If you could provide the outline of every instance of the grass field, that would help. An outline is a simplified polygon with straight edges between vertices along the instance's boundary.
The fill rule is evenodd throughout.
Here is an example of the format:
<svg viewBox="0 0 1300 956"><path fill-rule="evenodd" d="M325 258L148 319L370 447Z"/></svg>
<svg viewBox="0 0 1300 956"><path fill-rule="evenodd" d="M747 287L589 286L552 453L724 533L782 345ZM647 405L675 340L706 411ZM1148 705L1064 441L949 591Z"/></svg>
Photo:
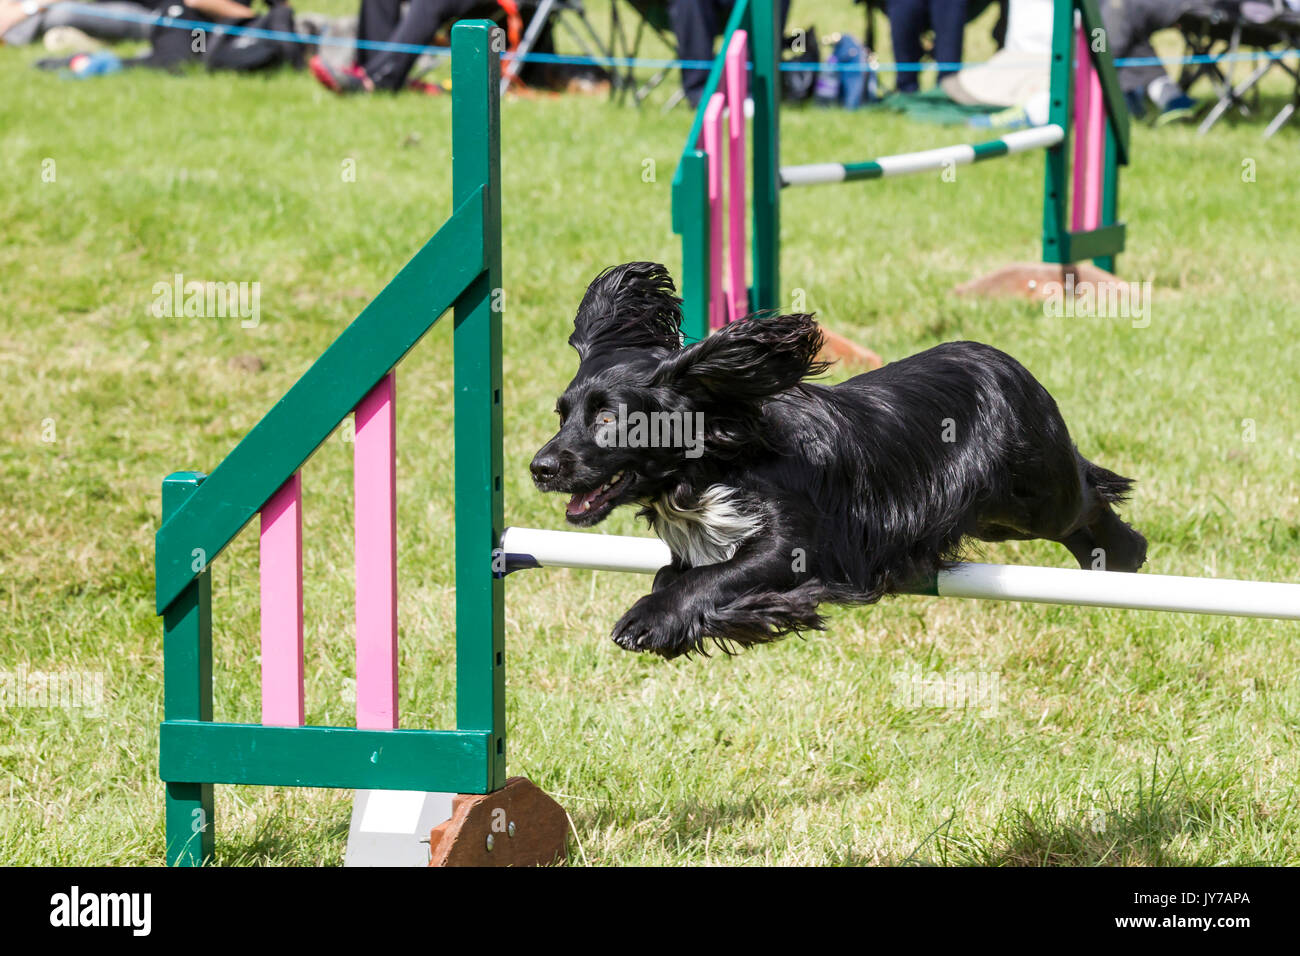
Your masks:
<svg viewBox="0 0 1300 956"><path fill-rule="evenodd" d="M171 77L140 73L75 83L32 71L37 51L1 49L0 282L6 297L0 357L0 671L101 674L102 710L6 705L0 712L0 864L157 864L164 855L156 728L162 715L161 622L153 615L152 546L164 474L214 466L448 215L450 98L335 99L302 75ZM620 652L607 633L646 579L558 570L508 581L510 766L561 799L573 819L572 860L589 864L1228 864L1300 862L1300 649L1294 624L904 597L833 615L829 632L735 657L665 663ZM958 300L950 287L999 264L1038 256L1043 161L1036 154L960 170L955 183L928 177L799 191L784 203L783 286L836 329L895 359L947 339L974 338L1013 352L1054 392L1084 454L1140 481L1127 515L1151 540L1149 571L1271 580L1300 580L1300 356L1296 128L1265 142L1256 121L1195 131L1137 127L1121 200L1130 235L1120 274L1152 284L1149 326L1115 318L1053 318L1029 303ZM584 285L601 266L637 257L680 264L669 220L669 182L691 116L573 97L504 103L507 520L559 528L563 505L532 490L526 464L553 427L552 402L576 366L564 339ZM399 396L400 600L403 727L452 725L453 635L450 331L441 324L401 368ZM351 722L351 448L335 436L304 469L309 723ZM350 803L345 792L218 787L218 863L333 866L341 861ZM256 536L246 532L214 566L217 719L258 720ZM783 121L784 161L853 160L968 138L878 112L788 110ZM185 279L260 282L260 320L154 317L155 284ZM989 561L1070 566L1063 548L1038 543L987 547ZM850 5L799 0L795 20L858 30ZM920 677L988 694L969 706L906 693ZM610 533L642 533L629 512L607 522Z"/></svg>

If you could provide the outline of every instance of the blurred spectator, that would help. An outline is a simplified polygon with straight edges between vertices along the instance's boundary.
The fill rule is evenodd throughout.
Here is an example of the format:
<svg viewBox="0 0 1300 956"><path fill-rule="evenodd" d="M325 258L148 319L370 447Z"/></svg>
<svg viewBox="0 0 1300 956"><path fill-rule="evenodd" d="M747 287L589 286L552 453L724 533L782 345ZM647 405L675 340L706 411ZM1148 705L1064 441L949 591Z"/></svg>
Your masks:
<svg viewBox="0 0 1300 956"><path fill-rule="evenodd" d="M362 0L356 34L359 43L372 42L398 44L411 47L433 46L441 32L462 18L499 18L504 14L512 51L519 37L526 33L539 9L535 5L521 15L519 3L502 0L410 0L403 11L402 0ZM406 88L440 94L443 86L409 80L420 53L368 48L358 45L353 63L340 62L337 56L315 55L308 62L314 76L326 87L338 93L359 93L379 90L396 91ZM607 71L595 65L525 62L516 77L525 84L574 91L597 91L609 82ZM547 20L539 30L530 52L536 54L555 53L551 15Z"/></svg>
<svg viewBox="0 0 1300 956"><path fill-rule="evenodd" d="M82 37L105 41L143 40L148 38L153 25L140 19L155 16L173 0L102 0L91 5L84 2L57 2L53 0L23 0L19 2L0 3L0 37L6 45L24 45L37 41L50 32L63 28L65 37L76 39L76 34L67 34L66 30L76 30ZM83 46L94 45L86 41Z"/></svg>
<svg viewBox="0 0 1300 956"><path fill-rule="evenodd" d="M999 49L1004 45L1008 24L1008 0L886 0L885 9L890 22L894 60L898 63L917 64L929 52L936 62L953 64L962 62L964 27L996 2L1000 12L991 33ZM913 93L919 89L919 71L898 71L895 88L900 92ZM933 31L933 48L928 52L922 46L922 38L927 31ZM949 69L938 72L939 82L956 74L957 70Z"/></svg>
<svg viewBox="0 0 1300 956"><path fill-rule="evenodd" d="M671 0L669 7L670 21L677 40L677 55L679 59L691 61L713 60L715 42L724 30L735 0ZM687 101L693 106L697 106L707 81L709 71L705 69L684 69L682 71L682 88ZM782 0L780 14L783 34L789 11L789 0Z"/></svg>
<svg viewBox="0 0 1300 956"><path fill-rule="evenodd" d="M1188 0L1103 0L1101 11L1112 58L1155 58L1156 54L1150 42L1151 34L1161 29L1172 27L1182 15L1202 5ZM1148 99L1158 109L1157 124L1192 119L1198 105L1168 75L1163 66L1154 63L1150 65L1121 67L1118 71L1120 82L1131 112L1140 119L1145 115Z"/></svg>
<svg viewBox="0 0 1300 956"><path fill-rule="evenodd" d="M894 59L898 63L920 63L924 52L921 41L926 30L932 30L934 35L932 55L938 63L959 63L962 57L964 27L967 22L967 0L889 0L885 9L889 18ZM919 90L919 72L899 70L896 79L896 90L905 93L913 93ZM940 81L957 71L941 70L939 74Z"/></svg>
<svg viewBox="0 0 1300 956"><path fill-rule="evenodd" d="M1004 12L1007 22L1003 47L986 62L974 64L941 81L941 89L957 103L962 105L1004 107L996 112L972 115L967 122L973 126L1003 129L1015 129L1047 122L1050 96L1050 62L1053 26L1053 0L1009 0Z"/></svg>
<svg viewBox="0 0 1300 956"><path fill-rule="evenodd" d="M49 70L65 69L77 76L96 76L132 68L150 68L174 71L183 63L201 62L210 70L250 71L270 68L287 63L300 68L302 51L300 44L262 34L295 33L293 9L281 0L267 0L266 14L256 15L250 6L231 0L168 0L145 14L154 17L162 16L184 22L184 26L158 22L145 23L145 39L149 40L149 49L140 55L124 59L109 51L102 50L89 55L81 53L69 57L39 60L35 66ZM78 3L59 3L48 7L47 15L64 7L80 7ZM215 30L217 24L242 28L238 34ZM95 5L104 8L127 6L116 2Z"/></svg>
<svg viewBox="0 0 1300 956"><path fill-rule="evenodd" d="M429 46L440 30L456 20L470 16L483 7L481 0L410 0L403 15L401 0L361 0L357 41L375 41L414 46ZM358 46L354 65L340 68L318 55L311 58L309 66L315 76L323 85L337 93L372 92L376 90L397 91L406 86L412 68L418 57L418 53L368 49Z"/></svg>

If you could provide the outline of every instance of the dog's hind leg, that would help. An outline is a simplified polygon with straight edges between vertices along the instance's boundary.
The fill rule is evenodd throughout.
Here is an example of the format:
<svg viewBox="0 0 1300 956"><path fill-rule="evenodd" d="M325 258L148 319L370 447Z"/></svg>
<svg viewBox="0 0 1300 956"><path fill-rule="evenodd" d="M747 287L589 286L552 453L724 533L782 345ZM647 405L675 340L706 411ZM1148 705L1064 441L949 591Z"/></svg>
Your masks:
<svg viewBox="0 0 1300 956"><path fill-rule="evenodd" d="M704 616L702 632L730 653L733 646L746 647L774 641L790 634L825 629L825 620L817 611L818 605L828 597L820 582L811 581L785 592L763 591L746 594L726 604L715 606Z"/></svg>

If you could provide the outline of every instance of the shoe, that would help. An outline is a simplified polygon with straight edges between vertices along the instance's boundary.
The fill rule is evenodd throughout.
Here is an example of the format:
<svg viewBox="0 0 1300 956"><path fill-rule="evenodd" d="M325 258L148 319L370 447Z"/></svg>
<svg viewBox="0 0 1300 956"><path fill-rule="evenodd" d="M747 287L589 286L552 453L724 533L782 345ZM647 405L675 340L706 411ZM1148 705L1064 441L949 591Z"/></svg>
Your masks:
<svg viewBox="0 0 1300 956"><path fill-rule="evenodd" d="M355 65L344 68L332 66L318 54L310 58L308 65L313 76L328 89L339 94L366 92L373 92L374 86L363 68Z"/></svg>
<svg viewBox="0 0 1300 956"><path fill-rule="evenodd" d="M1157 116L1154 124L1159 127L1178 122L1187 122L1193 119L1198 109L1198 102L1183 93L1171 100Z"/></svg>
<svg viewBox="0 0 1300 956"><path fill-rule="evenodd" d="M44 34L43 42L46 49L51 52L89 52L104 48L102 43L77 28L66 26L58 26L50 29Z"/></svg>
<svg viewBox="0 0 1300 956"><path fill-rule="evenodd" d="M408 90L425 95L432 96L441 96L449 91L440 83L416 79L410 81L407 85Z"/></svg>
<svg viewBox="0 0 1300 956"><path fill-rule="evenodd" d="M1021 106L1014 106L997 112L986 114L977 114L969 118L968 125L972 127L1003 131L1009 131L1027 128L1033 125L1025 108Z"/></svg>
<svg viewBox="0 0 1300 956"><path fill-rule="evenodd" d="M123 68L121 59L112 52L102 50L89 53L79 53L72 56L68 63L68 68L72 75L79 78L111 74L119 71Z"/></svg>

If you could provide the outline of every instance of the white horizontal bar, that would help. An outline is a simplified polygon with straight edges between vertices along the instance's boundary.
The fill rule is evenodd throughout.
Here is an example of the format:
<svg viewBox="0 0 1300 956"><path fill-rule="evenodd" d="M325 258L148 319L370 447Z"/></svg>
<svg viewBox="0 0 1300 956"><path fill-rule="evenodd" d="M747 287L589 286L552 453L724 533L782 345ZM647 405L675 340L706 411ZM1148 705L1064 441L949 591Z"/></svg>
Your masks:
<svg viewBox="0 0 1300 956"><path fill-rule="evenodd" d="M972 163L975 155L973 147L967 144L963 144L924 151L877 158L874 162L882 168L882 177L888 177L911 174L924 171L941 169L949 164L960 165Z"/></svg>
<svg viewBox="0 0 1300 956"><path fill-rule="evenodd" d="M938 592L941 596L1102 607L1300 620L1300 584L1259 582L1146 574L981 564L961 564L938 575ZM508 555L528 560L523 566L562 567L652 574L671 561L669 549L660 539L508 527L502 536L500 549Z"/></svg>
<svg viewBox="0 0 1300 956"><path fill-rule="evenodd" d="M657 538L606 535L593 533L569 532L512 527L506 529L501 538L501 550L507 554L532 557L540 567L567 567L583 569L643 573L653 573L671 561L671 554L667 545Z"/></svg>
<svg viewBox="0 0 1300 956"><path fill-rule="evenodd" d="M1020 601L1042 603L1300 620L1300 584L1260 582L1147 574L980 564L964 564L938 575L938 591L941 596Z"/></svg>
<svg viewBox="0 0 1300 956"><path fill-rule="evenodd" d="M1051 124L1003 134L1001 141L1008 147L1008 153L1012 154L1033 149L1051 147L1062 141L1065 135L1062 126Z"/></svg>
<svg viewBox="0 0 1300 956"><path fill-rule="evenodd" d="M835 183L844 181L846 174L843 164L837 163L822 163L796 166L782 167L780 171L781 181L788 186L800 186Z"/></svg>

